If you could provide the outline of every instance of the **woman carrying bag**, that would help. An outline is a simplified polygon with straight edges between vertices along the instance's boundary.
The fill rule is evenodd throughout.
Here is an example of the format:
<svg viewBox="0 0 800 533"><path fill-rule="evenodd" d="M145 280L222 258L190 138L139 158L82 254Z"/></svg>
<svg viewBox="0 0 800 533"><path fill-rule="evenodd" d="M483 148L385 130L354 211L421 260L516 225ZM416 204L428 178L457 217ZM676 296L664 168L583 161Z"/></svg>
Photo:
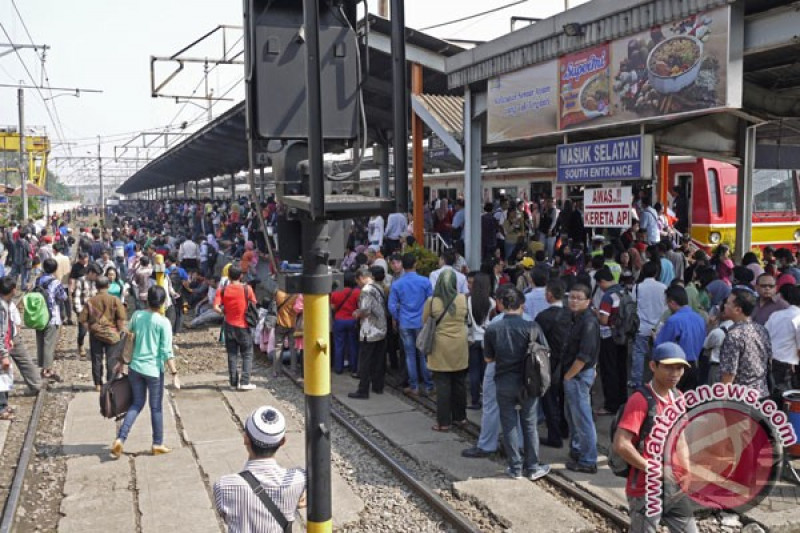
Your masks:
<svg viewBox="0 0 800 533"><path fill-rule="evenodd" d="M163 444L163 415L162 404L164 389L164 371L167 367L173 377L173 385L176 389L180 388L172 347L172 329L169 320L160 313L166 299L166 292L164 288L156 285L149 288L147 294L148 309L135 312L131 318L128 328L135 336L134 346L128 373L133 399L111 449L111 456L117 460L122 454L125 441L140 412L144 407L145 401L149 400L151 415L153 438L152 453L156 455L168 453L172 450ZM119 373L123 368L123 362L118 362L113 373Z"/></svg>
<svg viewBox="0 0 800 533"><path fill-rule="evenodd" d="M427 300L423 309L423 324L431 316L437 320L432 351L427 358L427 366L433 373L437 399L437 424L431 428L435 431L448 432L451 424L462 424L466 422L466 374L468 363L467 326L466 327L467 304L465 295L458 293L455 273L451 270L445 269L438 278L432 297Z"/></svg>

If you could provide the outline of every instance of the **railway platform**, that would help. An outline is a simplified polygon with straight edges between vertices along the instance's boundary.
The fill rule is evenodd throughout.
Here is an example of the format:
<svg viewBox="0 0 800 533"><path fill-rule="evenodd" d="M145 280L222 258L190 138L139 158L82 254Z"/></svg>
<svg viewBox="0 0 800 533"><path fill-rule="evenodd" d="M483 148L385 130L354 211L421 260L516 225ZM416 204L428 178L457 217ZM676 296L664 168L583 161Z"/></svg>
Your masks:
<svg viewBox="0 0 800 533"><path fill-rule="evenodd" d="M180 391L169 389L164 402L165 444L174 450L169 454L157 456L150 455L151 437L149 409L142 412L125 444L125 453L120 460L110 459L109 446L117 429L115 423L98 416L97 392L78 392L68 405L61 453L67 456L67 472L58 531L66 532L140 531L144 533L168 530L210 533L226 530L214 511L212 486L221 475L238 472L247 460L240 427L253 409L267 403L281 407L282 403L265 390L263 381L253 380L260 387L254 393L230 391L218 375L190 376ZM332 476L334 516L334 528L356 520L365 505L335 469ZM281 465L305 465L305 444L302 424L287 416L287 444L275 455ZM295 523L295 530L305 522L301 512Z"/></svg>

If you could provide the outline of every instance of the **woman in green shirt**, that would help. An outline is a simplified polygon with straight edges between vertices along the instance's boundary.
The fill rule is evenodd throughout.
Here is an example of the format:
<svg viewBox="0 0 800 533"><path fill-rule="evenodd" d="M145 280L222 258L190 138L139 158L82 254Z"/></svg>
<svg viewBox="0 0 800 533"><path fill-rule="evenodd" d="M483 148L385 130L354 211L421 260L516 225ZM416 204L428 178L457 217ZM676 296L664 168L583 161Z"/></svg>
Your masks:
<svg viewBox="0 0 800 533"><path fill-rule="evenodd" d="M148 309L135 312L131 318L128 328L135 336L134 348L129 367L128 377L132 391L132 404L126 415L111 449L112 458L119 458L123 451L124 443L137 417L149 396L153 436L152 454L156 455L168 453L172 450L163 445L163 419L162 404L164 388L164 368L168 367L173 377L173 386L180 388L172 350L172 329L169 320L158 312L166 300L166 292L161 286L153 286L148 290L147 297ZM122 361L115 368L115 374L122 369Z"/></svg>
<svg viewBox="0 0 800 533"><path fill-rule="evenodd" d="M125 301L125 284L119 279L118 270L114 267L108 267L106 270L106 276L109 280L109 284L108 293L120 299L124 305Z"/></svg>

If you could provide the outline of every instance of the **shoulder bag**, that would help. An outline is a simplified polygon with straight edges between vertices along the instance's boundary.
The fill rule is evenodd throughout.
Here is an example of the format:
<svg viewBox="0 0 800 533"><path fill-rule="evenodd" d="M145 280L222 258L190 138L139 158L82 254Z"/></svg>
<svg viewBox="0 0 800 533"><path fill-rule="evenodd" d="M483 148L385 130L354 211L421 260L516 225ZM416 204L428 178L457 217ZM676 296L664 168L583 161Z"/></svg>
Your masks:
<svg viewBox="0 0 800 533"><path fill-rule="evenodd" d="M254 328L258 325L259 317L258 309L255 303L254 303L247 298L249 285L243 284L243 297L245 301L246 308L245 309L245 322L250 329ZM221 290L221 302L224 307L224 302L225 286Z"/></svg>
<svg viewBox="0 0 800 533"><path fill-rule="evenodd" d="M431 298L430 307L430 314L418 336L416 340L416 347L423 355L427 356L433 351L435 336L435 332L437 327L447 312L449 308L454 302L455 298L452 299L445 307L440 317L434 319L432 309L433 298Z"/></svg>
<svg viewBox="0 0 800 533"><path fill-rule="evenodd" d="M103 385L99 399L101 415L107 418L113 418L118 420L126 414L132 404L132 389L127 375L122 374Z"/></svg>
<svg viewBox="0 0 800 533"><path fill-rule="evenodd" d="M288 521L284 515L267 493L261 484L250 471L246 470L238 473L248 484L252 490L277 522L279 526L284 533L291 532L292 528L292 523Z"/></svg>

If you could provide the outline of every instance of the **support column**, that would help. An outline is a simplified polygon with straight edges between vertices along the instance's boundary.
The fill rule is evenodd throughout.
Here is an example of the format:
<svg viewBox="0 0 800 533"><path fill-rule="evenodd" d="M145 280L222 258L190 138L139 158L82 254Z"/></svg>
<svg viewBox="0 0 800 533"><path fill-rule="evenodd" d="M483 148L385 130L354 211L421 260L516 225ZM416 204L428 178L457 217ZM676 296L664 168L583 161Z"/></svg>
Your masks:
<svg viewBox="0 0 800 533"><path fill-rule="evenodd" d="M422 119L413 111L411 116L412 124L413 184L413 202L414 206L413 219L414 237L422 246L425 242L424 237L424 185L423 181L424 167L424 157L422 145L422 139L424 132ZM420 95L423 90L423 66L414 62L411 67L412 82L411 91L412 95Z"/></svg>
<svg viewBox="0 0 800 533"><path fill-rule="evenodd" d="M376 144L373 149L379 170L380 183L379 196L383 198L389 198L389 144Z"/></svg>
<svg viewBox="0 0 800 533"><path fill-rule="evenodd" d="M263 166L259 168L260 191L260 199L262 202L265 201L266 197L265 192L265 175L264 168Z"/></svg>
<svg viewBox="0 0 800 533"><path fill-rule="evenodd" d="M751 250L752 238L753 188L753 172L755 161L757 126L748 126L746 121L739 119L738 128L737 154L742 164L738 167L736 223L735 254L735 263L740 263L744 254Z"/></svg>
<svg viewBox="0 0 800 533"><path fill-rule="evenodd" d="M188 182L184 182L183 191L184 200L189 198L188 189Z"/></svg>
<svg viewBox="0 0 800 533"><path fill-rule="evenodd" d="M406 60L404 0L391 0L391 40L392 74L393 127L394 168L396 211L406 214L409 210L408 203L408 170L407 166L408 146L408 99L406 78L407 66Z"/></svg>
<svg viewBox="0 0 800 533"><path fill-rule="evenodd" d="M475 116L475 94L467 86L464 96L464 137L465 151L464 155L465 173L465 224L464 237L466 260L470 270L479 270L482 261L481 222L482 201L481 160L482 124L481 119Z"/></svg>
<svg viewBox="0 0 800 533"><path fill-rule="evenodd" d="M195 199L199 199L200 197L200 182L199 180L195 180Z"/></svg>
<svg viewBox="0 0 800 533"><path fill-rule="evenodd" d="M210 197L213 201L215 199L214 184L214 179L212 176L210 179Z"/></svg>
<svg viewBox="0 0 800 533"><path fill-rule="evenodd" d="M230 195L232 201L236 199L235 180L235 174L232 173L231 176Z"/></svg>

